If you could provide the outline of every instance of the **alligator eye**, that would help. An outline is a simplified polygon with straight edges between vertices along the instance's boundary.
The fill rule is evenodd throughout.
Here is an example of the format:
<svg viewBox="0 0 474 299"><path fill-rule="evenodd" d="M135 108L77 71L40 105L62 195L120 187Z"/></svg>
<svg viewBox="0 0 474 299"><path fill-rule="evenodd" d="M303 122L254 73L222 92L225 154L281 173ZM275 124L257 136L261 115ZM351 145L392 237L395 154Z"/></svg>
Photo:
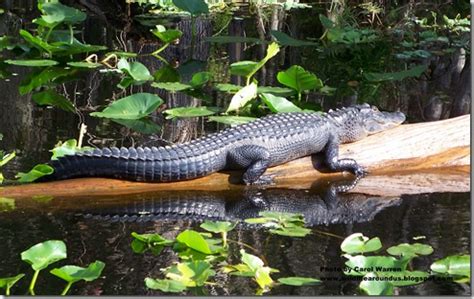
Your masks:
<svg viewBox="0 0 474 299"><path fill-rule="evenodd" d="M377 112L380 110L375 106L372 106L372 111Z"/></svg>

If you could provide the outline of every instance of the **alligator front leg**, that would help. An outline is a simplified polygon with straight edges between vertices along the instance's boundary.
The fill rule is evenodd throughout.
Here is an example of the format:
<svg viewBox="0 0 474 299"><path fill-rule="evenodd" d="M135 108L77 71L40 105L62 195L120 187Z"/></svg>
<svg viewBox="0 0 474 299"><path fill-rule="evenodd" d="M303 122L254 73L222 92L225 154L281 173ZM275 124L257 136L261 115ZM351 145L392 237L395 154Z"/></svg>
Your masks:
<svg viewBox="0 0 474 299"><path fill-rule="evenodd" d="M367 174L366 170L362 167L353 159L339 159L339 140L335 136L330 136L329 140L325 148L325 158L326 163L331 170L336 171L350 171L357 176L364 176Z"/></svg>
<svg viewBox="0 0 474 299"><path fill-rule="evenodd" d="M268 184L272 182L271 177L267 176L263 176L263 174L270 165L270 155L269 151L265 148L260 146L254 145L244 145L231 150L230 150L228 154L228 161L229 165L233 168L242 168L247 169L243 175L242 179L245 184Z"/></svg>

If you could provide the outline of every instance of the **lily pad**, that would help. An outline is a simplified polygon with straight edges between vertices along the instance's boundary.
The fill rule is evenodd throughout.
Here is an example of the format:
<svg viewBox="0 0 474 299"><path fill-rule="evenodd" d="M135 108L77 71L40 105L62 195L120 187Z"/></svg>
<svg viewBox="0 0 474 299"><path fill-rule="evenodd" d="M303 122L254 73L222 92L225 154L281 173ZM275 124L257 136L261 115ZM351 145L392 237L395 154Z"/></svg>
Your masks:
<svg viewBox="0 0 474 299"><path fill-rule="evenodd" d="M291 102L286 99L287 98L277 96L267 93L263 93L259 96L270 109L273 112L279 112L277 113L286 112L302 112L303 110L295 105Z"/></svg>
<svg viewBox="0 0 474 299"><path fill-rule="evenodd" d="M51 269L50 273L66 281L66 282L70 282L74 283L81 280L87 281L89 282L95 280L100 277L101 273L105 266L103 262L99 261L95 261L86 268L81 267L73 265L67 265L60 268Z"/></svg>
<svg viewBox="0 0 474 299"><path fill-rule="evenodd" d="M165 110L163 113L167 114L166 119L180 118L199 117L212 115L218 113L221 109L217 107L209 107L203 106L201 107L179 107Z"/></svg>
<svg viewBox="0 0 474 299"><path fill-rule="evenodd" d="M21 173L23 172L18 173L15 177L18 178L18 182L23 183L27 183L32 182L41 177L52 174L54 170L51 166L44 164L39 164L35 166L34 166L32 170L31 170L27 173Z"/></svg>
<svg viewBox="0 0 474 299"><path fill-rule="evenodd" d="M210 248L208 243L206 241L202 236L202 235L195 231L191 230L186 230L182 232L176 237L177 241L184 244L188 247L199 252L206 254L213 254L213 253Z"/></svg>
<svg viewBox="0 0 474 299"><path fill-rule="evenodd" d="M322 282L318 279L306 277L285 277L283 278L279 278L278 281L279 282L286 285L297 286L302 286L313 285L321 283Z"/></svg>
<svg viewBox="0 0 474 299"><path fill-rule="evenodd" d="M153 279L149 277L145 278L145 283L148 288L155 290L160 290L164 292L179 293L184 291L187 289L186 285L179 281L166 279L166 280L157 279Z"/></svg>
<svg viewBox="0 0 474 299"><path fill-rule="evenodd" d="M57 65L58 63L57 61L46 59L30 59L26 60L5 60L4 62L8 64L16 65L20 66L37 67L41 67Z"/></svg>
<svg viewBox="0 0 474 299"><path fill-rule="evenodd" d="M51 264L52 264L67 257L66 246L64 242L59 240L50 240L40 243L36 244L27 250L21 253L21 259L26 262L30 264L35 271L43 270Z"/></svg>
<svg viewBox="0 0 474 299"><path fill-rule="evenodd" d="M344 274L352 276L363 276L371 272L375 272L379 273L383 272L389 274L395 272L400 272L404 270L402 266L400 261L392 257L388 256L365 256L361 255L353 256L347 254L343 256L349 260L345 263L347 270L344 271Z"/></svg>
<svg viewBox="0 0 474 299"><path fill-rule="evenodd" d="M341 245L341 250L345 252L350 254L363 253L371 252L379 250L382 246L380 239L377 237L370 239L362 234L360 233L354 233L346 238Z"/></svg>
<svg viewBox="0 0 474 299"><path fill-rule="evenodd" d="M434 251L432 247L432 246L424 244L418 243L411 244L405 243L394 246L393 246L387 249L387 251L390 255L399 256L409 257L421 255L430 255Z"/></svg>
<svg viewBox="0 0 474 299"><path fill-rule="evenodd" d="M150 114L156 110L163 102L163 101L160 97L153 94L147 93L138 93L126 97L116 101L111 104L105 109L101 112L96 112L89 114L92 116L108 118L119 119L139 119L144 117Z"/></svg>

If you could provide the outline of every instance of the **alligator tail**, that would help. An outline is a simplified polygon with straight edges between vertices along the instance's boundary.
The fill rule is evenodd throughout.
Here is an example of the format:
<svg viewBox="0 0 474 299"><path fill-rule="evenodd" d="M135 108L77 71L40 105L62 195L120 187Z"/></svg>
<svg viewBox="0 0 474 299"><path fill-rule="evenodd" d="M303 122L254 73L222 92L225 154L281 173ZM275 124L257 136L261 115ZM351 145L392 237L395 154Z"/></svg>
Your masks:
<svg viewBox="0 0 474 299"><path fill-rule="evenodd" d="M165 182L185 180L204 176L220 169L215 169L214 164L213 156L208 154L203 154L196 156L188 154L176 147L150 148L113 148L94 149L93 151L87 151L73 155L68 155L52 161L50 163L54 170L53 174L43 177L41 181L59 180L82 177L105 177L122 179L136 181Z"/></svg>

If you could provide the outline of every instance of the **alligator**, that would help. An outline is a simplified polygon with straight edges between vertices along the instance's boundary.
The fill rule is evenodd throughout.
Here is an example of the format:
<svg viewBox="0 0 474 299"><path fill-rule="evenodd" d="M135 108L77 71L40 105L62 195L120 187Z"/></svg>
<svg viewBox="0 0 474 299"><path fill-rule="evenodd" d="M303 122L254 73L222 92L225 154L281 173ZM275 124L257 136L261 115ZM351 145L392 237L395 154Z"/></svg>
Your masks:
<svg viewBox="0 0 474 299"><path fill-rule="evenodd" d="M79 177L110 177L135 181L156 182L168 182L195 179L223 170L244 170L242 181L246 184L270 183L273 178L263 175L268 167L276 166L301 157L322 152L325 154L325 162L331 171L349 171L360 177L367 173L354 159L338 159L339 144L357 141L369 135L392 128L404 122L406 116L400 112L383 112L368 104L361 104L330 111L326 113L306 112L297 112L273 114L248 123L228 128L220 132L208 135L186 143L162 147L141 147L119 148L115 147L96 149L65 156L51 162L54 172L45 180L58 180Z"/></svg>
<svg viewBox="0 0 474 299"><path fill-rule="evenodd" d="M178 220L201 221L207 220L239 222L241 226L245 224L240 221L245 219L259 217L259 213L265 211L302 214L305 219L306 226L326 225L344 223L359 223L372 221L375 216L384 209L401 204L402 200L400 197L388 197L372 196L356 193L340 193L337 189L348 189L343 185L335 189L332 184L326 190L253 189L249 192L233 194L226 192L190 192L156 193L142 196L130 201L124 205L93 208L89 207L74 215L88 221L127 222L143 223L153 221L174 221Z"/></svg>

